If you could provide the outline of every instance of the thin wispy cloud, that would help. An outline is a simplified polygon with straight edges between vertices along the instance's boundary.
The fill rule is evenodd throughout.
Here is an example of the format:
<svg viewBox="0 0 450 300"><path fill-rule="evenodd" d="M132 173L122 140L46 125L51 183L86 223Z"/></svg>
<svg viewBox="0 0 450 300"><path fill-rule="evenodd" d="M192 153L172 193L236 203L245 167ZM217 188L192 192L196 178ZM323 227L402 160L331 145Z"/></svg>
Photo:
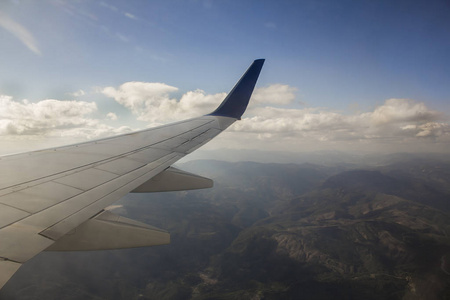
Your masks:
<svg viewBox="0 0 450 300"><path fill-rule="evenodd" d="M116 33L117 38L119 38L122 42L127 43L129 42L129 38L126 36L120 33Z"/></svg>
<svg viewBox="0 0 450 300"><path fill-rule="evenodd" d="M122 11L117 8L117 7L106 3L102 1L101 3L100 1L100 6L108 9L113 12L122 14L124 16L127 18L134 20L138 20L138 17L135 15L131 13L126 11Z"/></svg>
<svg viewBox="0 0 450 300"><path fill-rule="evenodd" d="M115 12L119 11L118 10L118 8L114 6L109 4L102 1L100 2L100 6L107 8Z"/></svg>
<svg viewBox="0 0 450 300"><path fill-rule="evenodd" d="M41 52L37 45L37 43L33 35L23 26L14 20L4 13L0 12L0 26L4 29L8 31L21 41L26 47L37 55L41 55Z"/></svg>
<svg viewBox="0 0 450 300"><path fill-rule="evenodd" d="M137 17L134 15L130 13L127 12L123 14L128 18L135 20L137 20Z"/></svg>
<svg viewBox="0 0 450 300"><path fill-rule="evenodd" d="M84 90L81 89L77 91L72 93L68 93L68 95L75 97L81 97L87 94L86 93Z"/></svg>

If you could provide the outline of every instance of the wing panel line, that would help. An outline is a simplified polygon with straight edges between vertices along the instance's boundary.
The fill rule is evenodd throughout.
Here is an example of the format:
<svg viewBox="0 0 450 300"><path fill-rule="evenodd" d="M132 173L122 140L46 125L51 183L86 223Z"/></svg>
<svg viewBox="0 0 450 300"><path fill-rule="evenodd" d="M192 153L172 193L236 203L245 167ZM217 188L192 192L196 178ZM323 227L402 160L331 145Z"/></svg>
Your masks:
<svg viewBox="0 0 450 300"><path fill-rule="evenodd" d="M119 187L98 199L87 206L85 206L73 213L51 226L40 232L40 234L48 238L55 240L61 237L75 227L79 225L97 214L99 210L100 210L121 198L129 192L130 188L135 188L148 180L153 176L159 173L169 166L175 161L181 158L181 155L173 154L162 162L158 162L156 166L147 165L148 169L146 172L136 177L130 181L127 180L124 182L119 183L114 181L114 185L121 184ZM118 180L123 178L117 178Z"/></svg>
<svg viewBox="0 0 450 300"><path fill-rule="evenodd" d="M37 211L36 210L32 216L28 211L27 215L17 219L12 222L8 223L8 225L30 218L40 213L45 210L51 209L56 206L64 203L74 198L82 195L87 192L102 185L100 185L87 190L80 194L75 195L66 199L65 200L43 208ZM42 184L46 182L52 182L63 185L68 187L77 188L73 186L64 182L54 181L62 177L58 177L54 176L48 176L53 178L47 181L41 182L35 185L28 186L14 192L19 192L25 189ZM78 168L62 174L66 174L69 175L74 174L90 169L89 166L84 166L82 169ZM130 151L128 155L131 155L149 149L155 149L153 144L142 148L135 151ZM117 157L106 160L109 161L113 161L122 158L122 157L126 158L127 156L120 155L120 158ZM176 155L183 156L187 154L184 152L177 152L175 151L171 154L175 153ZM211 139L207 139L200 144L193 147L196 149L199 147ZM139 169L147 165L143 165L143 166L135 169L130 172L124 174L119 177L121 177ZM101 163L97 163L91 164L94 165L100 166L105 162ZM207 132L209 130L205 130L200 134L196 136L196 137ZM107 181L102 184L108 183L110 181ZM185 132L179 135L187 134ZM217 134L218 134L222 131L218 131ZM169 138L165 140L171 140ZM212 122L211 120L208 124ZM17 208L12 206L10 207ZM202 126L198 126L197 128Z"/></svg>
<svg viewBox="0 0 450 300"><path fill-rule="evenodd" d="M58 177L63 174L67 175L81 171L85 169L97 166L107 162L116 160L141 151L151 148L156 148L154 146L162 142L167 141L171 139L179 137L191 131L206 125L215 121L213 120L209 120L206 123L198 126L193 129L183 132L175 136L170 137L162 140L136 149L131 151L110 157L106 159L101 160L84 165L78 166L74 168L69 169L31 180L22 182L19 184L12 185L0 188L0 196L12 192L7 190L9 189L19 188L18 190L14 190L14 192L48 181L54 180L54 177ZM27 185L34 182L38 182L33 185ZM6 193L4 192L6 189Z"/></svg>

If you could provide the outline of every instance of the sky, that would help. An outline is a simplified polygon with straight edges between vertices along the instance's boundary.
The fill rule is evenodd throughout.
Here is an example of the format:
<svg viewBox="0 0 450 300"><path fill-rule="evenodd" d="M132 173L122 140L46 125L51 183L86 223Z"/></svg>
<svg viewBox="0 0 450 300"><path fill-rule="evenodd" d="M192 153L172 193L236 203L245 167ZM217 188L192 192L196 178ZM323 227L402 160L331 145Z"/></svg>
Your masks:
<svg viewBox="0 0 450 300"><path fill-rule="evenodd" d="M357 153L426 152L449 153L450 137L450 4L447 0L409 1L333 1L232 1L210 0L173 1L165 0L94 1L86 0L2 0L0 4L0 153L4 154L84 141L159 125L209 113L220 103L254 59L265 58L266 60L249 107L242 119L204 148L209 149L256 149L266 151L306 152L327 150Z"/></svg>

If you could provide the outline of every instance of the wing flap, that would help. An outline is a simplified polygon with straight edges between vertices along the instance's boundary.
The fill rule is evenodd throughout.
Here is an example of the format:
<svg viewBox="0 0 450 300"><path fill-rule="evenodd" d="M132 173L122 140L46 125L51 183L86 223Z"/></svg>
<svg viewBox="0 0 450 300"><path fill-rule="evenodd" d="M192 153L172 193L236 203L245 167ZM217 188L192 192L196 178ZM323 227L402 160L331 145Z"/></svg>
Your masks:
<svg viewBox="0 0 450 300"><path fill-rule="evenodd" d="M209 188L213 186L213 181L210 179L177 169L173 167L168 168L156 176L147 181L132 191L130 192L137 193L157 192L172 191L176 191Z"/></svg>
<svg viewBox="0 0 450 300"><path fill-rule="evenodd" d="M12 262L10 261L0 260L0 289L1 289L20 267L22 265L19 263Z"/></svg>
<svg viewBox="0 0 450 300"><path fill-rule="evenodd" d="M37 233L37 229L23 224L16 223L0 230L0 259L8 260L23 263L31 258L51 245L54 241L42 236Z"/></svg>
<svg viewBox="0 0 450 300"><path fill-rule="evenodd" d="M148 225L137 221L119 216L107 211L104 211L96 217L89 220L64 236L45 250L48 251L86 251L97 250L118 249L142 247L169 244L170 242L170 234L166 231Z"/></svg>
<svg viewBox="0 0 450 300"><path fill-rule="evenodd" d="M142 184L168 167L181 157L175 154L171 154L155 162L149 164L144 167L106 183L98 187L71 199L62 205L58 205L50 214L46 213L54 208L54 206L43 212L37 221L41 226L44 222L49 226L45 226L41 234L54 240L57 240L74 228L75 228L90 218L95 215L105 207L115 202L135 188ZM59 215L60 220L62 215L66 215L67 217L53 225L48 219L55 215ZM35 214L25 220L33 218ZM91 199L97 199L95 202Z"/></svg>

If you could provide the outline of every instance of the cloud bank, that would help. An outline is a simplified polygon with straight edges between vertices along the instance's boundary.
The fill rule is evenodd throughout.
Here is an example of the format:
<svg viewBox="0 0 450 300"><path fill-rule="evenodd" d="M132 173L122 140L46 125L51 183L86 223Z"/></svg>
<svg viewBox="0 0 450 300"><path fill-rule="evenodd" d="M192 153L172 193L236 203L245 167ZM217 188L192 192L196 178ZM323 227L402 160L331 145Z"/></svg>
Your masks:
<svg viewBox="0 0 450 300"><path fill-rule="evenodd" d="M19 102L13 100L11 96L0 95L0 136L32 136L55 137L68 137L86 139L95 138L113 134L130 131L125 127L121 127L117 128L105 125L99 120L90 116L97 111L97 106L95 102L73 101L64 101L52 99L43 100L35 103L31 103L26 100Z"/></svg>
<svg viewBox="0 0 450 300"><path fill-rule="evenodd" d="M416 137L442 137L450 133L448 123L438 122L445 117L439 112L428 109L424 103L420 103L407 99L387 99L382 106L375 107L374 111L348 115L316 108L292 109L268 107L257 107L251 110L253 117L247 118L233 126L236 131L260 133L278 133L287 134L292 136L313 138L319 141L330 140L340 141L353 140L373 140Z"/></svg>
<svg viewBox="0 0 450 300"><path fill-rule="evenodd" d="M424 103L408 99L388 99L381 105L368 112L348 114L330 111L326 109L306 107L300 108L292 108L296 101L296 89L287 85L275 84L255 89L251 103L242 121L238 122L230 129L233 133L226 133L226 138L220 146L268 149L286 150L295 151L320 149L359 150L370 150L381 149L385 151L418 151L431 150L442 151L450 140L450 126L442 113L428 108ZM103 89L103 94L114 99L119 103L130 109L140 120L158 124L212 112L227 94L223 93L208 95L202 90L191 91L184 94L178 99L170 96L179 89L160 83L128 82L117 88L109 87ZM250 145L247 141L253 141Z"/></svg>
<svg viewBox="0 0 450 300"><path fill-rule="evenodd" d="M117 88L111 87L103 88L102 93L106 96L112 98L120 104L129 109L136 116L138 120L148 122L152 125L155 125L197 116L203 114L210 112L222 101L226 94L222 93L212 95L208 95L202 90L190 91L186 93L179 99L170 96L170 94L178 91L178 88L162 83L132 82L127 82Z"/></svg>
<svg viewBox="0 0 450 300"><path fill-rule="evenodd" d="M448 152L450 141L450 126L445 115L427 107L425 103L407 99L389 99L370 111L349 114L320 108L306 107L296 100L296 89L287 85L275 84L256 89L249 108L241 121L237 122L218 139L212 141L212 148L237 148L290 151L294 152L323 150L372 151L392 152L397 151L431 151ZM34 103L14 101L11 97L3 95L0 99L0 135L4 137L21 136L71 137L81 139L95 138L130 131L130 127L111 127L121 116L115 112L99 112L95 102L74 101L64 101L49 99ZM128 82L116 87L105 87L100 89L100 93L121 105L128 110L146 127L197 116L213 111L225 97L226 93L208 94L202 90L190 91L180 94L178 88L162 83L138 82Z"/></svg>

